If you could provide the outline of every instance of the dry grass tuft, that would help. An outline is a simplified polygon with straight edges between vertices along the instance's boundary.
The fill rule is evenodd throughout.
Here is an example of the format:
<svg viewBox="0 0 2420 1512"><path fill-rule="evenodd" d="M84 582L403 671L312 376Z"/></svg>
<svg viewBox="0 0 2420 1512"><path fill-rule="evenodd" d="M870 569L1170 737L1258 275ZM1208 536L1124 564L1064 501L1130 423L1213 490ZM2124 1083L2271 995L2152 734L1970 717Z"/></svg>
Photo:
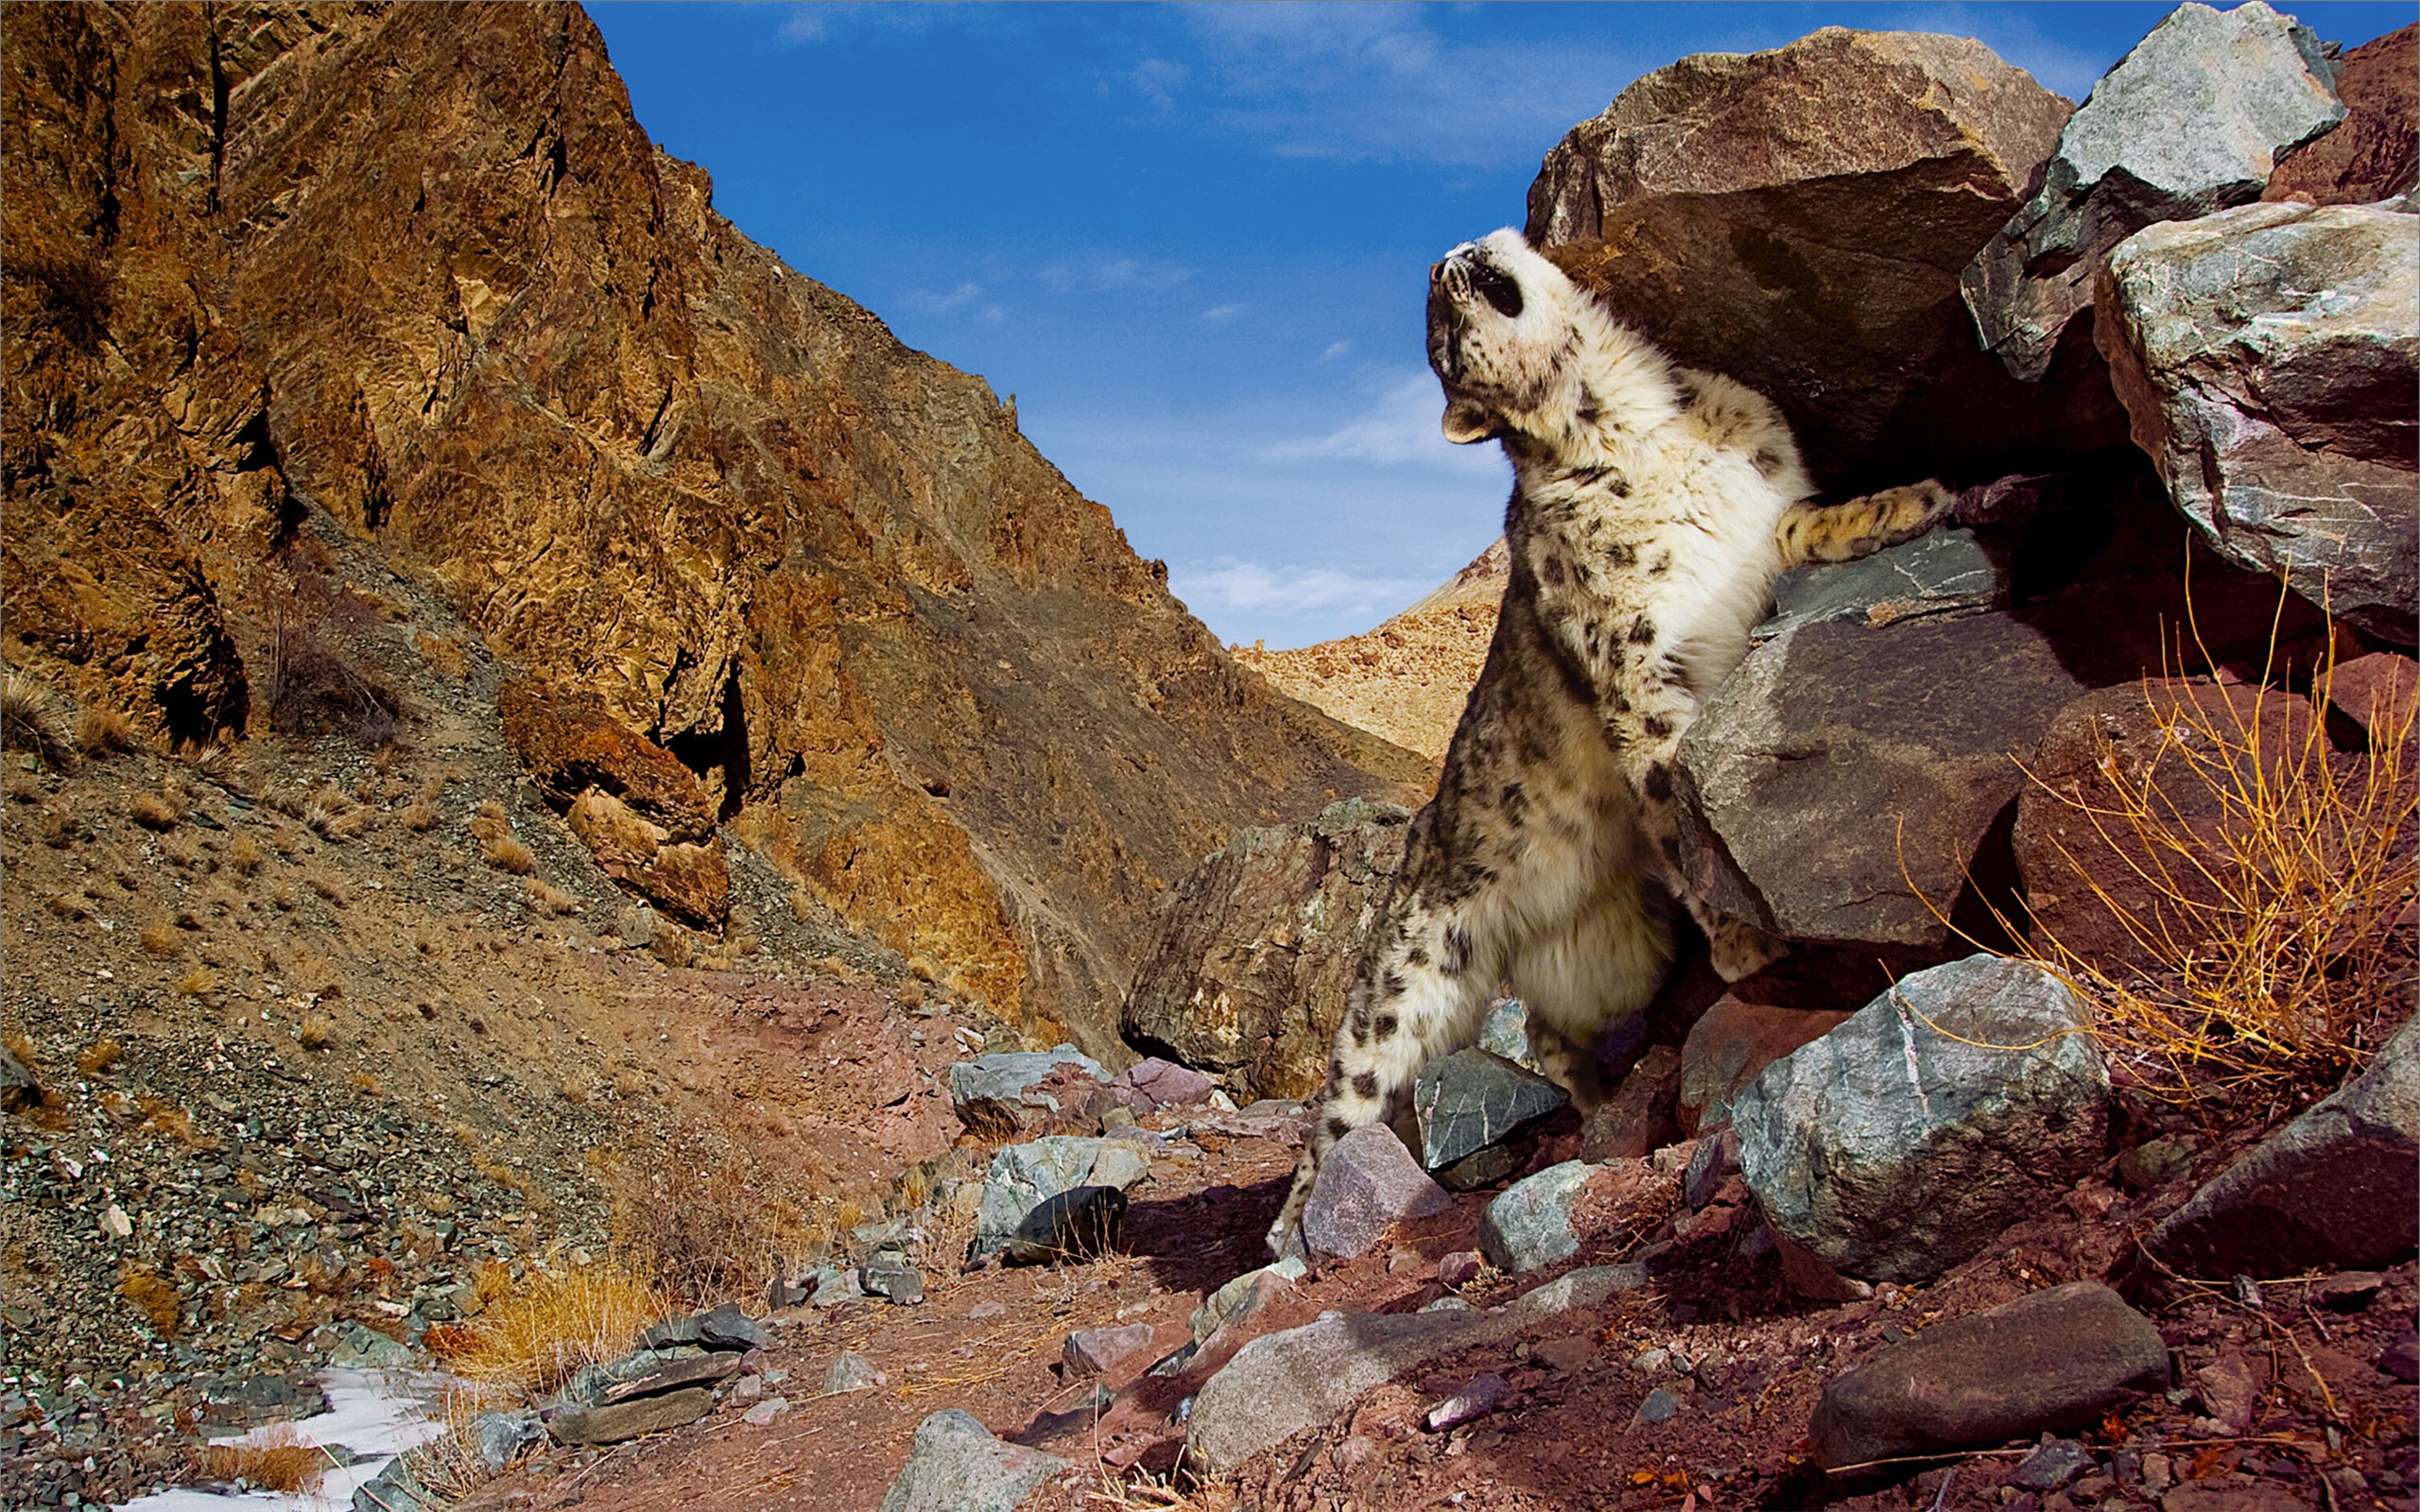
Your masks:
<svg viewBox="0 0 2420 1512"><path fill-rule="evenodd" d="M79 1072L87 1075L97 1075L106 1074L123 1061L125 1054L123 1045L112 1038L104 1038L93 1043L77 1057L76 1064Z"/></svg>
<svg viewBox="0 0 2420 1512"><path fill-rule="evenodd" d="M128 816L138 825L156 832L164 833L173 829L183 817L182 805L161 794L141 793L129 801Z"/></svg>
<svg viewBox="0 0 2420 1512"><path fill-rule="evenodd" d="M72 765L75 755L55 694L47 686L25 675L10 672L0 678L0 747L34 753L43 764L63 771Z"/></svg>
<svg viewBox="0 0 2420 1512"><path fill-rule="evenodd" d="M304 881L313 892L335 906L343 907L349 903L350 898L332 874L316 869L306 874Z"/></svg>
<svg viewBox="0 0 2420 1512"><path fill-rule="evenodd" d="M366 1071L356 1071L349 1077L349 1085L354 1093L371 1098L377 1098L383 1095L384 1089L380 1079L372 1073Z"/></svg>
<svg viewBox="0 0 2420 1512"><path fill-rule="evenodd" d="M436 829L441 821L441 812L434 800L421 797L403 810L399 816L406 827L416 833L425 833Z"/></svg>
<svg viewBox="0 0 2420 1512"><path fill-rule="evenodd" d="M70 848L81 837L83 831L81 823L74 814L63 812L46 813L37 824L37 832L43 843L53 849L64 850Z"/></svg>
<svg viewBox="0 0 2420 1512"><path fill-rule="evenodd" d="M333 1463L317 1445L308 1443L291 1424L276 1424L244 1440L211 1444L201 1452L201 1469L208 1478L222 1481L243 1481L255 1487L288 1494L302 1492L314 1485Z"/></svg>
<svg viewBox="0 0 2420 1512"><path fill-rule="evenodd" d="M304 804L301 817L305 827L321 837L335 843L343 843L358 836L371 827L372 816L341 788L331 782L322 784Z"/></svg>
<svg viewBox="0 0 2420 1512"><path fill-rule="evenodd" d="M182 942L175 927L166 919L153 919L143 925L138 936L139 942L146 953L156 957L167 957L175 955L181 951Z"/></svg>
<svg viewBox="0 0 2420 1512"><path fill-rule="evenodd" d="M579 899L570 893L561 890L535 877L531 877L524 886L532 908L552 918L578 912L581 906Z"/></svg>
<svg viewBox="0 0 2420 1512"><path fill-rule="evenodd" d="M95 707L83 713L76 725L76 745L87 757L101 758L132 751L136 745L135 728L130 717L122 712L110 707Z"/></svg>
<svg viewBox="0 0 2420 1512"><path fill-rule="evenodd" d="M196 964L180 976L174 988L181 996L200 997L215 991L219 984L216 975L206 965Z"/></svg>
<svg viewBox="0 0 2420 1512"><path fill-rule="evenodd" d="M55 916L69 922L81 922L91 918L91 911L84 899L75 895L62 893L47 898L45 907Z"/></svg>
<svg viewBox="0 0 2420 1512"><path fill-rule="evenodd" d="M150 1322L155 1332L164 1337L173 1336L181 1321L180 1302L174 1284L153 1267L130 1262L120 1269L118 1289Z"/></svg>
<svg viewBox="0 0 2420 1512"><path fill-rule="evenodd" d="M298 1040L305 1049L315 1051L324 1050L335 1040L335 1022L325 1013L312 1012L305 1015L298 1025L296 1033Z"/></svg>
<svg viewBox="0 0 2420 1512"><path fill-rule="evenodd" d="M769 1280L807 1247L809 1203L793 1177L764 1166L751 1155L693 1128L683 1128L652 1153L653 1159L610 1174L605 1181L614 1200L614 1231L617 1245L640 1269L658 1278L670 1301L694 1307L757 1296Z"/></svg>
<svg viewBox="0 0 2420 1512"><path fill-rule="evenodd" d="M527 876L536 870L535 857L527 847L514 837L510 821L500 804L491 800L480 805L470 824L471 833L479 844L481 856L489 865L515 875Z"/></svg>
<svg viewBox="0 0 2420 1512"><path fill-rule="evenodd" d="M630 1273L606 1263L565 1272L531 1272L520 1292L496 1299L467 1325L431 1333L425 1341L455 1375L495 1397L531 1402L562 1386L583 1365L612 1361L627 1353L638 1332L666 1314L657 1293Z"/></svg>
<svg viewBox="0 0 2420 1512"><path fill-rule="evenodd" d="M256 841L249 834L238 834L233 838L227 851L227 863L238 875L247 878L256 875L266 863L266 855Z"/></svg>
<svg viewBox="0 0 2420 1512"><path fill-rule="evenodd" d="M2287 1105L2341 1082L2409 1012L2413 972L2409 918L2420 888L2420 785L2412 768L2412 706L2374 723L2363 752L2336 751L2319 717L2295 717L2288 730L2262 729L2263 708L2293 696L2273 654L2257 685L2229 689L2178 682L2144 697L2158 729L2154 750L2119 752L2106 731L2096 731L2100 787L2090 798L2035 782L2083 820L2078 847L2051 839L2085 891L2117 921L2135 947L2133 962L2089 958L2037 923L2027 954L2093 1005L2103 1048L2152 1094L2204 1113L2239 1094ZM2334 680L2332 653L2311 674L2311 700L2324 711Z"/></svg>

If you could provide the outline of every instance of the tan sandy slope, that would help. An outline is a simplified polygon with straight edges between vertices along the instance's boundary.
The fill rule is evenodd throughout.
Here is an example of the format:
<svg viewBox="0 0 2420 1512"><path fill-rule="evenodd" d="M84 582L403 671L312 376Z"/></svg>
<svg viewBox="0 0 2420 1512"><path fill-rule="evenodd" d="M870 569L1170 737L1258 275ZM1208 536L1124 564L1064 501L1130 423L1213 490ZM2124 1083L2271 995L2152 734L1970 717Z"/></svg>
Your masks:
<svg viewBox="0 0 2420 1512"><path fill-rule="evenodd" d="M1494 629L1508 571L1506 546L1501 538L1433 593L1370 631L1297 649L1270 651L1262 644L1230 648L1238 660L1260 672L1279 690L1338 718L1441 763L1470 690L1478 679Z"/></svg>

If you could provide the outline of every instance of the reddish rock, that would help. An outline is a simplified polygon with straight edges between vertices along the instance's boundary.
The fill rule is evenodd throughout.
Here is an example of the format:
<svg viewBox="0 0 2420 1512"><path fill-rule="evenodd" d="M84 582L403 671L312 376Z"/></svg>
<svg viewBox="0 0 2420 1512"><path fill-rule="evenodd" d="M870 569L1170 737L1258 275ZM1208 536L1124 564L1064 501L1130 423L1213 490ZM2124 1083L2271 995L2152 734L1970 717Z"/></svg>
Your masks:
<svg viewBox="0 0 2420 1512"><path fill-rule="evenodd" d="M2334 130L2282 154L2261 198L2270 200L2300 199L2321 204L2368 203L2411 192L2420 184L2420 23L2375 40L2344 55L2335 79L2336 92L2349 114Z"/></svg>
<svg viewBox="0 0 2420 1512"><path fill-rule="evenodd" d="M496 696L504 733L539 789L559 808L567 808L590 790L607 794L671 839L697 842L713 834L716 816L697 777L667 750L614 719L600 696L585 691L549 688L525 678L506 682Z"/></svg>
<svg viewBox="0 0 2420 1512"><path fill-rule="evenodd" d="M1775 1060L1814 1040L1851 1016L1848 1011L1769 1005L1726 994L1698 1021L1681 1053L1677 1087L1677 1117L1682 1127L1694 1136L1727 1126L1732 1099Z"/></svg>
<svg viewBox="0 0 2420 1512"><path fill-rule="evenodd" d="M2411 732L2415 703L2420 701L2420 664L2408 657L2388 653L2376 653L2338 663L2333 669L2327 687L2328 702L2374 736L2382 728L2399 728L2407 736Z"/></svg>
<svg viewBox="0 0 2420 1512"><path fill-rule="evenodd" d="M2292 764L2313 735L2310 704L2285 693L2255 694L2194 678L2100 689L2071 702L2060 713L2029 765L2034 778L2021 796L2013 841L2038 942L2057 944L2108 970L2156 965L2136 931L2187 944L2210 925L2193 908L2163 896L2145 877L2163 876L2181 899L2206 906L2219 896L2194 858L2216 853L2228 819L2223 789L2204 779L2172 743L2169 730L2222 774L2238 768L2250 778L2249 731L2256 730L2273 777ZM2109 816L2119 805L2120 783L2138 795L2149 782L2161 796L2151 807L2174 844L2148 845L2123 818ZM2234 751L2224 754L2194 726L2215 729ZM2309 759L2327 761L2324 738Z"/></svg>
<svg viewBox="0 0 2420 1512"><path fill-rule="evenodd" d="M1592 1163L1618 1158L1640 1159L1681 1137L1682 1126L1675 1115L1675 1102L1682 1079L1682 1054L1668 1045L1651 1046L1604 1103L1589 1115L1582 1125L1579 1158Z"/></svg>

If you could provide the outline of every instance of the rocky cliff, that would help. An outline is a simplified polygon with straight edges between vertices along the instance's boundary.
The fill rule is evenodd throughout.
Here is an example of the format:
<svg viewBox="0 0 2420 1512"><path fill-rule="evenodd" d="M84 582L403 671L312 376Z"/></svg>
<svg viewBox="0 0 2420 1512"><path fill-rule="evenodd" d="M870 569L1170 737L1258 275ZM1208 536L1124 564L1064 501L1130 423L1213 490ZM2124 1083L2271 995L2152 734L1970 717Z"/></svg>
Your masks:
<svg viewBox="0 0 2420 1512"><path fill-rule="evenodd" d="M378 598L376 582L322 582L310 537L331 521L387 571L439 591L463 623L551 698L596 701L637 744L688 767L722 836L758 849L821 902L1003 1016L1107 1047L1134 938L1154 894L1239 825L1302 816L1339 796L1396 794L1424 777L1420 760L1283 698L1228 657L1114 525L1032 449L984 382L903 347L874 316L785 266L713 211L708 175L653 150L589 20L575 7L91 7L7 11L5 349L8 659L168 740L212 742L278 728L330 615ZM413 711L333 658L334 704L409 723Z"/></svg>

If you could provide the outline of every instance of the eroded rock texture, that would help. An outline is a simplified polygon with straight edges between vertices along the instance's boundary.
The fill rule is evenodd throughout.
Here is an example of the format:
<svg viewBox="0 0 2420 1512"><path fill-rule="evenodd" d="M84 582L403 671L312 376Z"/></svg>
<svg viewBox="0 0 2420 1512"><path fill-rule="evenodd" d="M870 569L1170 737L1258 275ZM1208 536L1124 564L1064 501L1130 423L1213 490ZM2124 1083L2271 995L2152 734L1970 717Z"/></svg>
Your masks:
<svg viewBox="0 0 2420 1512"><path fill-rule="evenodd" d="M2096 372L2053 397L2017 384L1978 350L1958 290L1960 272L2018 207L2068 115L2068 104L1973 40L1926 34L1860 32L1830 27L1771 53L1694 55L1646 76L1552 148L1529 194L1528 236L1584 283L1606 289L1623 317L1686 364L1720 370L1770 397L1784 409L1819 485L1854 488L1943 473L1978 474L2027 446L2077 449L2114 438L2114 416Z"/></svg>
<svg viewBox="0 0 2420 1512"><path fill-rule="evenodd" d="M679 759L725 833L762 850L818 900L998 1012L1108 1047L1118 994L1157 889L1234 831L1422 778L1422 762L1282 699L1235 664L1114 526L1022 438L985 384L901 346L875 317L783 265L713 212L707 174L652 149L588 19L574 7L78 7L8 10L5 348L8 655L91 699L131 710L157 733L205 739L247 728L250 666L268 638L270 570L318 511L395 571L436 586L495 651Z"/></svg>
<svg viewBox="0 0 2420 1512"><path fill-rule="evenodd" d="M2139 444L2158 468L2175 503L2222 555L2256 572L2285 572L2299 593L2372 634L2412 644L2420 581L2420 465L2411 395L2420 384L2420 218L2405 208L2262 203L2141 232L2113 251L2098 284L2096 335Z"/></svg>

